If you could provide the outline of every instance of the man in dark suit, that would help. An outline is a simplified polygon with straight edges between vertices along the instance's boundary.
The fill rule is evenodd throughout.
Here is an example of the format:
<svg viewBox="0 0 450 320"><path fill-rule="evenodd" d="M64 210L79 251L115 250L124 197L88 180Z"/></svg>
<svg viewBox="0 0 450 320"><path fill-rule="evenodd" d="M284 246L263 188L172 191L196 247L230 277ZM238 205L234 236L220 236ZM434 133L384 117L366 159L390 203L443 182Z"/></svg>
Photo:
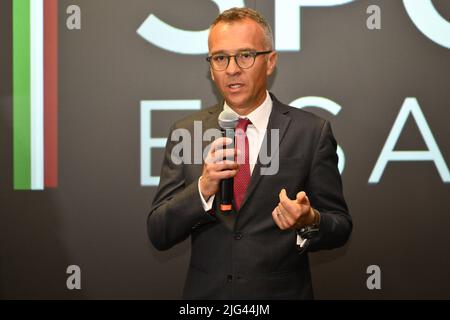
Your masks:
<svg viewBox="0 0 450 320"><path fill-rule="evenodd" d="M336 144L329 122L304 111L283 104L267 91L267 83L276 66L277 54L273 50L273 39L271 29L263 17L255 11L247 8L234 8L222 13L212 25L209 38L209 59L212 77L224 98L224 103L199 112L176 123L171 129L161 173L161 181L147 222L149 238L157 249L166 250L191 236L191 259L184 291L184 299L308 299L313 298L308 252L339 247L345 244L351 234L352 222L342 191L341 179L337 166ZM179 130L193 134L195 125L201 123L203 129L218 128L218 118L223 109L239 117L238 129L244 132L236 149L221 147L230 143L230 139L219 138L212 143L205 159L202 164L179 163L192 151L174 152L178 142L170 138ZM220 181L234 176L234 199L231 212L222 212L220 205ZM275 135L277 144L270 151L269 162L263 162L262 151ZM240 162L223 160L229 156L244 159ZM263 174L271 166L276 169L275 173Z"/></svg>

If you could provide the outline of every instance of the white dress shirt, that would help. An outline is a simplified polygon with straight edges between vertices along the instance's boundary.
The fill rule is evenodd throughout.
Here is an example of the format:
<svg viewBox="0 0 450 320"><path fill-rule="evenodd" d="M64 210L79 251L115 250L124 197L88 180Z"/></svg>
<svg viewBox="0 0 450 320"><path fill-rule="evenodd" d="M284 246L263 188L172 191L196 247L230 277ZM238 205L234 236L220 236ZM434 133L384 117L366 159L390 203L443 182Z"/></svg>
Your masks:
<svg viewBox="0 0 450 320"><path fill-rule="evenodd" d="M252 174L257 161L260 149L265 136L269 119L273 106L272 100L268 92L266 92L266 99L259 107L245 117L238 115L225 101L224 106L224 110L226 110L236 114L240 118L249 119L251 122L246 131L249 144L249 152L250 172ZM198 183L198 188L203 207L205 211L210 211L212 208L215 195L211 196L206 202L200 190L200 176Z"/></svg>

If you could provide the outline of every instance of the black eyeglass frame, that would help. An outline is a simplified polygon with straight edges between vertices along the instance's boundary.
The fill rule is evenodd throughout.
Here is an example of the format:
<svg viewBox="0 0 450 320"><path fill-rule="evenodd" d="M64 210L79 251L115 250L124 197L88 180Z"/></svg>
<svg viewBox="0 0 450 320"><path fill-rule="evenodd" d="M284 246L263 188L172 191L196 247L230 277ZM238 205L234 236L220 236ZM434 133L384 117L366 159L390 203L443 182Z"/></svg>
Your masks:
<svg viewBox="0 0 450 320"><path fill-rule="evenodd" d="M234 58L234 60L237 66L242 69L249 69L253 67L256 61L256 57L260 55L269 54L273 52L273 50L270 50L266 51L241 51L234 55L221 54L217 54L209 56L205 60L210 64L211 68L217 71L225 71L228 67L232 58ZM214 56L218 56L216 55L221 55L226 58L227 58L227 63L226 67L222 69L218 69L214 67L213 62L212 60ZM242 67L239 63L237 57L238 56L243 54L250 54L253 58L253 62L250 66L246 67Z"/></svg>

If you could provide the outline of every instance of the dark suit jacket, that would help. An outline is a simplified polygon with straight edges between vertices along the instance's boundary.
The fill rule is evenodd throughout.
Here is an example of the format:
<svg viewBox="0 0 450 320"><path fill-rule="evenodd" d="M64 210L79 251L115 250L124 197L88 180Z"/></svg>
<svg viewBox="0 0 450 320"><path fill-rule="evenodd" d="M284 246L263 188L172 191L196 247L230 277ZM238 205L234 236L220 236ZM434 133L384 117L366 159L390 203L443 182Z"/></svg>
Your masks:
<svg viewBox="0 0 450 320"><path fill-rule="evenodd" d="M191 236L191 258L183 296L188 299L308 299L313 298L311 279L307 252L299 253L296 247L296 231L281 231L273 220L271 213L279 202L278 193L285 187L289 197L294 200L298 191L306 191L313 207L321 213L320 233L311 242L307 251L336 248L345 244L352 230L352 221L343 195L340 175L337 168L336 142L333 136L329 122L307 112L282 104L272 94L273 110L269 118L267 140L271 129L279 129L280 143L278 150L271 150L279 156L280 165L278 175L260 175L261 164L259 160L255 167L240 212L221 213L217 205L219 197L215 198L215 213L207 214L203 209L198 189L198 180L202 172L202 165L174 164L171 160L171 150L179 142L168 141L161 173L161 180L147 222L149 238L158 250L166 250ZM193 133L194 121L202 121L204 130L218 127L218 116L224 106L220 104L192 115L176 123L170 131L183 127Z"/></svg>

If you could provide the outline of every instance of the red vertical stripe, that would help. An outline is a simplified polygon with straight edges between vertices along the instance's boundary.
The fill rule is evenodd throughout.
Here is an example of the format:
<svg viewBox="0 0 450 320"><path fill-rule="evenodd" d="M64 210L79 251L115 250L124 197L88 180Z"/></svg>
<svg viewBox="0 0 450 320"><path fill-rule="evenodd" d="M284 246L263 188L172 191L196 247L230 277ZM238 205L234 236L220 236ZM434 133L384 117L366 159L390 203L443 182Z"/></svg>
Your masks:
<svg viewBox="0 0 450 320"><path fill-rule="evenodd" d="M57 187L58 181L58 17L58 0L44 0L44 175L44 181L45 187L53 188Z"/></svg>

